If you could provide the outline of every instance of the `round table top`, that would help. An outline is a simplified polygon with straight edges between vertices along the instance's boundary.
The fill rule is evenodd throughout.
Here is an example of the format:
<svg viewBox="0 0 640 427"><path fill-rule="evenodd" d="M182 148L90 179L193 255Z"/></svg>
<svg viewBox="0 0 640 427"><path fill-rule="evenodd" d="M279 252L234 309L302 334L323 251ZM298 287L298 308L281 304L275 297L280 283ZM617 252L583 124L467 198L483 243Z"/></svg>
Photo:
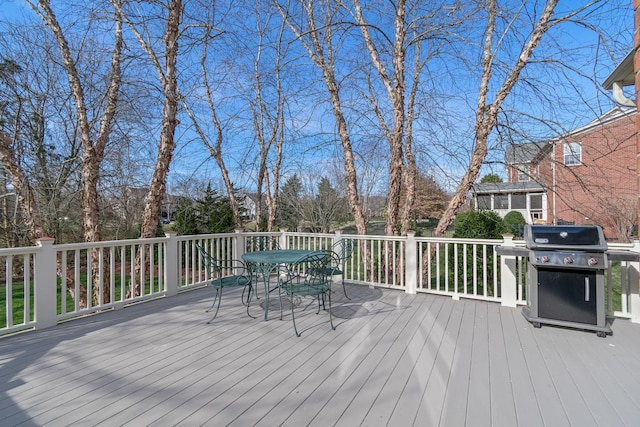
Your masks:
<svg viewBox="0 0 640 427"><path fill-rule="evenodd" d="M242 255L243 260L250 263L275 264L288 264L295 263L303 257L315 253L322 253L327 251L291 249L280 249L276 250L267 250L248 252Z"/></svg>

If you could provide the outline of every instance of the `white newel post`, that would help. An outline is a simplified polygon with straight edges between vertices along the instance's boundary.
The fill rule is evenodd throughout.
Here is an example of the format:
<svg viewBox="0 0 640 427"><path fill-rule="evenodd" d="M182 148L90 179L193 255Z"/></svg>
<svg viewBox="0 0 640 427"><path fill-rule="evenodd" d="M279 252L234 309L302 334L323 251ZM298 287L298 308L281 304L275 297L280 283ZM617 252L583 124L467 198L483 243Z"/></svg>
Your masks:
<svg viewBox="0 0 640 427"><path fill-rule="evenodd" d="M333 237L333 241L332 246L336 245L336 243L342 240L342 230L335 230L335 236Z"/></svg>
<svg viewBox="0 0 640 427"><path fill-rule="evenodd" d="M56 251L53 245L55 239L47 237L43 237L35 242L41 248L35 255L35 271L34 275L35 283L35 293L34 298L35 302L34 313L36 329L42 329L52 327L57 324L57 315L56 311L57 303L56 298L57 280Z"/></svg>
<svg viewBox="0 0 640 427"><path fill-rule="evenodd" d="M414 231L408 231L407 236L405 252L406 262L405 268L406 272L405 280L406 280L405 292L409 294L417 294L418 268L418 255L417 244Z"/></svg>
<svg viewBox="0 0 640 427"><path fill-rule="evenodd" d="M288 244L288 240L286 234L286 232L289 230L285 227L280 229L281 233L279 237L279 245L281 249L289 249Z"/></svg>
<svg viewBox="0 0 640 427"><path fill-rule="evenodd" d="M501 281L501 305L509 307L516 307L517 297L517 286L516 265L517 257L514 255L500 255ZM502 246L509 247L515 247L512 234L504 234Z"/></svg>
<svg viewBox="0 0 640 427"><path fill-rule="evenodd" d="M631 283L636 283L635 290L632 285L631 293L629 296L629 310L631 314L631 319L632 323L640 323L640 273L639 275L640 267L640 263L636 262L629 263L634 267L629 271ZM640 241L635 239L633 247L633 252L640 253Z"/></svg>
<svg viewBox="0 0 640 427"><path fill-rule="evenodd" d="M173 231L168 231L164 233L168 240L165 247L165 291L167 296L172 296L177 294L180 283L178 263L179 263L179 255L177 238L177 232Z"/></svg>
<svg viewBox="0 0 640 427"><path fill-rule="evenodd" d="M235 232L236 233L235 240L233 259L237 260L241 260L246 248L244 230L240 229L236 229Z"/></svg>

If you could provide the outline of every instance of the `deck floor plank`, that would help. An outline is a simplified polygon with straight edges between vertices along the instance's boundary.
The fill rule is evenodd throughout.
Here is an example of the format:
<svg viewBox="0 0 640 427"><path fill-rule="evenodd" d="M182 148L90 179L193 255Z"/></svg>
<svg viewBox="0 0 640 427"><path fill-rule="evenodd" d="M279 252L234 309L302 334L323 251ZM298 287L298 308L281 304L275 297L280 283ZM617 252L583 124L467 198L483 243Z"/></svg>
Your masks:
<svg viewBox="0 0 640 427"><path fill-rule="evenodd" d="M280 322L277 298L271 298L269 321L260 317L264 297L254 302L251 313L259 318L249 319L236 291L226 293L217 319L208 326L211 289L200 289L106 313L70 321L50 329L18 334L0 339L0 418L3 426L70 425L78 426L165 425L334 425L499 426L635 426L640 418L640 339L640 325L617 319L613 324L614 336L601 339L595 333L548 326L535 330L516 309L476 300L455 301L448 297L424 294L410 295L394 290L347 285L352 300L346 299L339 288L333 295L333 309L337 330L330 330L326 312L317 313L313 301L299 301L296 313L302 337L295 336L288 310Z"/></svg>
<svg viewBox="0 0 640 427"><path fill-rule="evenodd" d="M489 313L487 304L475 302L475 317L473 325L473 333L471 347L468 351L470 359L469 376L467 389L460 392L466 394L466 408L458 407L459 416L464 415L464 422L454 424L457 425L464 425L469 424L474 420L487 420L490 424L491 418L491 394L489 393L491 381L490 370L490 355L492 351L489 346ZM457 421L457 417L453 417L453 421ZM447 422L445 425L455 425ZM464 346L460 351L465 351ZM447 421L446 417L442 420Z"/></svg>
<svg viewBox="0 0 640 427"><path fill-rule="evenodd" d="M420 310L407 310L400 316L394 316L383 304L369 306L368 311L374 313L379 310L384 313L371 320L363 318L359 324L348 325L341 333L350 334L348 346L332 346L328 348L326 359L328 363L312 373L315 387L313 392L302 397L291 411L287 411L280 405L274 408L274 412L279 412L279 417L275 418L277 424L297 426L308 422L311 413L316 415L311 421L312 425L335 425L357 394L359 387L367 372L372 372L372 368L380 369L383 362L384 350L389 350L390 346L384 342L385 338L397 339L404 329L410 327L413 318ZM401 307L425 301L406 294L397 303ZM299 390L302 385L299 381L294 390ZM273 419L264 419L267 426Z"/></svg>
<svg viewBox="0 0 640 427"><path fill-rule="evenodd" d="M433 322L423 321L413 336L417 338L404 345L401 357L397 361L393 370L385 380L385 384L373 403L363 422L364 425L386 425L396 409L398 400L406 386L414 369L416 358L426 346L428 363L420 367L422 375L421 380L428 383L431 378L431 373L436 367L436 358L445 335L445 327L448 323L453 309L453 304L452 300L445 300L437 312L432 315L427 315L424 319L433 318ZM406 414L411 417L415 417L415 414ZM423 420L427 425L429 420ZM413 399L420 399L416 395Z"/></svg>
<svg viewBox="0 0 640 427"><path fill-rule="evenodd" d="M496 303L487 305L488 313L488 344L489 350L488 367L490 380L487 386L490 399L490 425L498 427L518 426L517 409L515 404L513 382L509 370L509 355L507 349L509 340L513 339L508 333L513 332L512 328L505 327L512 319L510 310L506 311ZM478 366L479 370L484 367Z"/></svg>
<svg viewBox="0 0 640 427"><path fill-rule="evenodd" d="M343 392L335 394L332 398L338 410L327 419L331 422L336 418L336 425L351 426L361 423L375 404L376 400L384 388L386 383L393 373L397 364L406 348L408 340L415 335L419 324L424 324L426 319L438 312L443 301L434 300L430 301L425 300L416 310L407 310L398 318L397 327L393 329L393 324L388 325L376 340L374 348L367 354L367 349L360 349L360 354L366 354L364 358L366 363L359 364L357 368L349 378L349 381L342 385L341 389L348 392L348 399L342 400Z"/></svg>
<svg viewBox="0 0 640 427"><path fill-rule="evenodd" d="M461 301L464 306L462 322L460 327L459 334L456 338L457 343L452 363L450 375L443 401L443 408L439 424L445 426L461 426L466 424L467 409L469 406L469 400L475 399L475 396L469 396L472 368L473 357L477 357L473 344L473 337L476 332L475 327L478 320L475 312L479 303L472 301ZM489 414L484 414L485 418Z"/></svg>

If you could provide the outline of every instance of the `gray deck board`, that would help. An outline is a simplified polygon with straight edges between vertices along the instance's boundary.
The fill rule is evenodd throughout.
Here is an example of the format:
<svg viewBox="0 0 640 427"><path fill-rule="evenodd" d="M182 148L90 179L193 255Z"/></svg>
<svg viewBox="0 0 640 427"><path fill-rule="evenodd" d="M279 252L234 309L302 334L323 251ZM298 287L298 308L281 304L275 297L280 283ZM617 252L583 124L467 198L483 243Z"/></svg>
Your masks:
<svg viewBox="0 0 640 427"><path fill-rule="evenodd" d="M470 360L469 372L467 390L464 389L464 378L460 378L459 383L463 387L460 393L463 393L466 398L466 408L457 407L458 415L452 415L450 419L445 413L445 420L451 420L450 425L464 425L473 420L491 420L491 396L489 392L490 376L490 360L489 335L488 324L489 316L488 309L489 305L475 305L473 333L471 348L468 352ZM460 424L456 424L459 417L464 416L464 423ZM454 405L453 409L457 409Z"/></svg>
<svg viewBox="0 0 640 427"><path fill-rule="evenodd" d="M0 338L0 418L3 426L237 425L442 426L635 426L640 418L640 325L617 319L613 325L614 335L603 339L590 332L547 326L535 330L520 314L520 310L474 300L455 301L447 297L422 294L410 295L397 291L349 285L350 301L338 289L333 296L335 331L330 329L326 311L318 313L312 300L298 301L296 316L303 337L295 338L287 306L281 322L276 298L271 298L269 321L261 320L263 297L251 309L257 319L249 318L239 301L239 293L227 292L217 319L207 326L211 291L203 289L65 323L50 329Z"/></svg>

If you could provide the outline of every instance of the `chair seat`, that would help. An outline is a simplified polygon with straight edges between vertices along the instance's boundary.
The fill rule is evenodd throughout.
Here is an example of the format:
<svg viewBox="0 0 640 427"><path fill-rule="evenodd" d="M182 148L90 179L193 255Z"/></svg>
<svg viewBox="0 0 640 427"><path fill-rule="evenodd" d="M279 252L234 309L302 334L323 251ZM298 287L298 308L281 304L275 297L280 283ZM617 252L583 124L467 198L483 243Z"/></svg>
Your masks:
<svg viewBox="0 0 640 427"><path fill-rule="evenodd" d="M319 295L327 292L330 290L330 286L326 283L304 283L300 284L287 284L282 286L282 290L289 296L294 295L306 296Z"/></svg>
<svg viewBox="0 0 640 427"><path fill-rule="evenodd" d="M339 275L343 275L343 273L341 269L337 266L328 266L324 267L320 267L313 270L313 273L318 275L330 277L331 276Z"/></svg>
<svg viewBox="0 0 640 427"><path fill-rule="evenodd" d="M220 278L212 280L211 283L212 286L230 287L246 286L250 284L251 280L247 277L239 275L230 275L232 276L227 276Z"/></svg>

